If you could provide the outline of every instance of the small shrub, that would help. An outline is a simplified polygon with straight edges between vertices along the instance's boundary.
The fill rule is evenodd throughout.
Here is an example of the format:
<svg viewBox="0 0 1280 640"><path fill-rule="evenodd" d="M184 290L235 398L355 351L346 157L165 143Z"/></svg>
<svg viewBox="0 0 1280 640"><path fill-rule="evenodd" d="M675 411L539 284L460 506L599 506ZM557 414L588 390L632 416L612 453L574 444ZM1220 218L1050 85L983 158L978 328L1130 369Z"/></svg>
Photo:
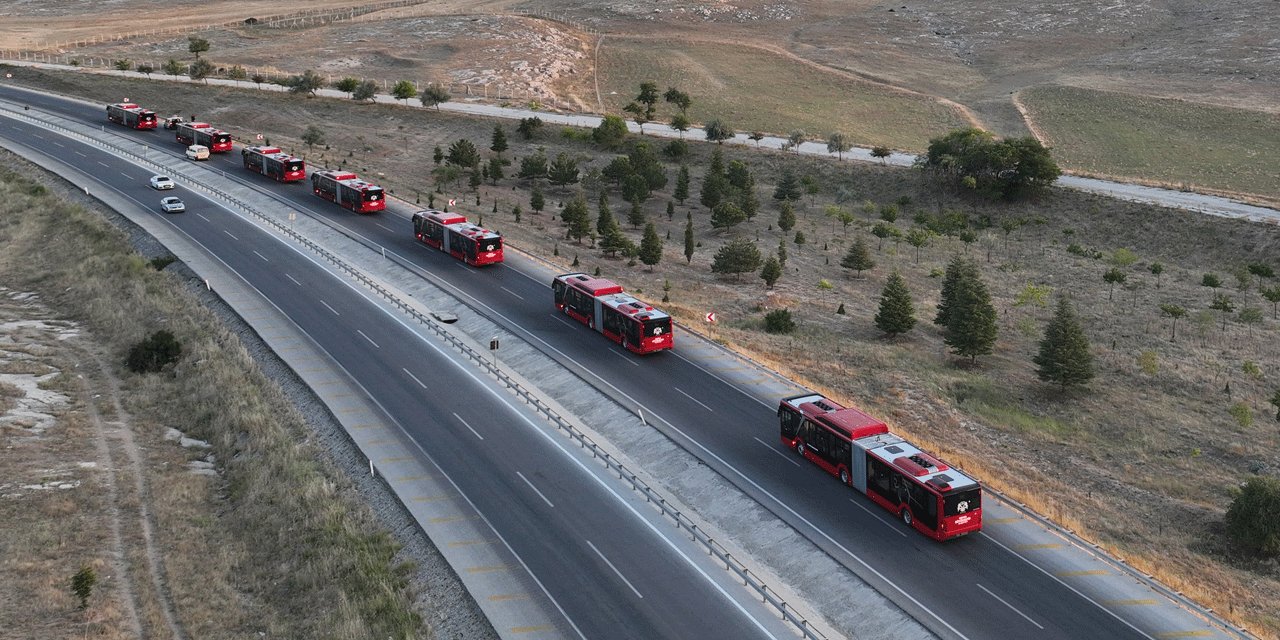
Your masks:
<svg viewBox="0 0 1280 640"><path fill-rule="evenodd" d="M1158 372L1158 356L1155 351L1147 350L1138 355L1137 362L1140 370L1147 375L1152 376Z"/></svg>
<svg viewBox="0 0 1280 640"><path fill-rule="evenodd" d="M1263 377L1263 372L1257 363L1250 360L1245 360L1242 365L1242 372L1253 380L1261 380Z"/></svg>
<svg viewBox="0 0 1280 640"><path fill-rule="evenodd" d="M1207 273L1203 275L1201 284L1206 287L1215 288L1219 288L1221 285L1221 280L1219 276L1213 273Z"/></svg>
<svg viewBox="0 0 1280 640"><path fill-rule="evenodd" d="M96 573L92 567L85 566L72 576L71 581L71 591L76 596L79 601L79 608L83 610L88 608L88 600L97 581Z"/></svg>
<svg viewBox="0 0 1280 640"><path fill-rule="evenodd" d="M774 334L787 334L795 331L796 325L788 309L778 309L767 313L764 319L766 332Z"/></svg>
<svg viewBox="0 0 1280 640"><path fill-rule="evenodd" d="M1252 411L1249 405L1244 402L1237 402L1228 410L1231 415L1242 428L1249 428L1253 423Z"/></svg>
<svg viewBox="0 0 1280 640"><path fill-rule="evenodd" d="M1235 542L1249 551L1265 557L1280 556L1280 478L1258 476L1249 479L1234 499L1226 514L1225 521L1227 532Z"/></svg>
<svg viewBox="0 0 1280 640"><path fill-rule="evenodd" d="M131 348L126 359L126 365L128 369L136 373L145 373L158 372L166 366L177 361L183 348L170 331L162 330L154 333L146 339L138 343Z"/></svg>

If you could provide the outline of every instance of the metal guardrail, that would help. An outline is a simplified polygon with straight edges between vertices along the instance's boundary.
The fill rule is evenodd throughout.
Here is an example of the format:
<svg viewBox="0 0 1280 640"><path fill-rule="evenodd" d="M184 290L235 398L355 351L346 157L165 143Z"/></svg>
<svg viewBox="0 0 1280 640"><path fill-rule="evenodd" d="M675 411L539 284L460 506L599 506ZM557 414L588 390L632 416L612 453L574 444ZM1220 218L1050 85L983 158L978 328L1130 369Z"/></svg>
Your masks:
<svg viewBox="0 0 1280 640"><path fill-rule="evenodd" d="M529 406L544 417L641 495L680 530L702 546L759 597L780 614L781 618L795 627L805 639L827 640L826 636L774 590L719 543L624 465L551 407L495 364L487 354L474 348L427 315L418 311L374 279L340 257L245 202L204 185L180 171L174 171L132 151L60 125L34 117L5 105L14 116L90 143L179 179L189 188L232 206L307 248L436 334L463 355L487 371Z"/></svg>

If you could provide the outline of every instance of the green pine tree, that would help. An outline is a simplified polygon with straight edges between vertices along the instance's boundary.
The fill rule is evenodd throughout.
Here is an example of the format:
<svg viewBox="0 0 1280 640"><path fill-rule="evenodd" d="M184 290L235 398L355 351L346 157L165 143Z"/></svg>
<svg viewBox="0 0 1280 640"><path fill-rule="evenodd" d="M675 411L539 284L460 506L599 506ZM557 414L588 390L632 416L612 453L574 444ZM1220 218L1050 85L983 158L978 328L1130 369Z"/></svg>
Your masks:
<svg viewBox="0 0 1280 640"><path fill-rule="evenodd" d="M598 202L598 215L596 225L596 231L601 238L605 237L610 231L619 227L618 223L612 214L609 208L607 192L602 190Z"/></svg>
<svg viewBox="0 0 1280 640"><path fill-rule="evenodd" d="M784 169L783 174L775 189L773 196L774 200L791 201L796 201L800 199L803 194L802 187L799 180L793 172L789 169Z"/></svg>
<svg viewBox="0 0 1280 640"><path fill-rule="evenodd" d="M1089 342L1072 307L1065 297L1060 297L1055 315L1046 327L1038 355L1032 359L1037 366L1037 375L1043 381L1061 385L1064 389L1069 386L1084 384L1094 376L1093 362L1089 349Z"/></svg>
<svg viewBox="0 0 1280 640"><path fill-rule="evenodd" d="M793 229L796 223L796 217L794 207L789 201L783 201L780 207L780 211L778 221L778 226L783 232L787 232Z"/></svg>
<svg viewBox="0 0 1280 640"><path fill-rule="evenodd" d="M955 283L951 305L947 313L945 342L956 355L975 361L977 356L992 353L997 335L996 314L988 289L976 269L962 270L960 279Z"/></svg>
<svg viewBox="0 0 1280 640"><path fill-rule="evenodd" d="M693 225L691 215L689 215L687 221L684 233L684 254L686 258L687 264L691 264L691 259L694 254L695 248L695 242Z"/></svg>
<svg viewBox="0 0 1280 640"><path fill-rule="evenodd" d="M678 173L676 185L672 196L682 205L689 196L690 180L690 175L687 165L682 164Z"/></svg>
<svg viewBox="0 0 1280 640"><path fill-rule="evenodd" d="M944 277L937 314L933 323L946 328L950 315L950 311L953 305L954 295L956 285L968 272L976 277L978 270L977 264L956 253L947 265Z"/></svg>
<svg viewBox="0 0 1280 640"><path fill-rule="evenodd" d="M648 222L645 227L639 249L638 256L641 262L650 267L649 271L652 271L652 267L661 261L663 249L662 241L657 232L654 223Z"/></svg>
<svg viewBox="0 0 1280 640"><path fill-rule="evenodd" d="M893 337L910 331L916 323L914 309L909 290L903 277L896 270L889 278L882 292L879 309L874 319L876 326L888 336Z"/></svg>
<svg viewBox="0 0 1280 640"><path fill-rule="evenodd" d="M782 274L782 266L776 256L770 256L766 261L761 271L760 276L766 283L767 288L772 289L775 284Z"/></svg>
<svg viewBox="0 0 1280 640"><path fill-rule="evenodd" d="M860 277L860 271L874 269L875 263L871 257L868 249L861 234L857 234L855 241L841 263L842 267L855 270Z"/></svg>

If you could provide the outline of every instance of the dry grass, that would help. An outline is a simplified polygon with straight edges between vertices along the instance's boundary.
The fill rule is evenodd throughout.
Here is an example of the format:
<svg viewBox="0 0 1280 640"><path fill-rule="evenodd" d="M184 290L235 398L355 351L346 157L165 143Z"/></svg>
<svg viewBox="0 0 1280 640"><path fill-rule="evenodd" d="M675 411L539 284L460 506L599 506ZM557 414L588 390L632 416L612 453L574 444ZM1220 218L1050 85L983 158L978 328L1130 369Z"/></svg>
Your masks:
<svg viewBox="0 0 1280 640"><path fill-rule="evenodd" d="M1280 114L1063 86L1042 86L1019 93L1031 121L1052 148L1055 158L1066 168L1101 175L1128 176L1163 185L1235 194L1248 193L1262 195L1274 204L1280 202L1280 175L1274 168L1280 165Z"/></svg>
<svg viewBox="0 0 1280 640"><path fill-rule="evenodd" d="M649 39L608 36L601 43L598 64L599 87L605 110L616 114L637 95L641 82L656 81L661 92L671 85L692 94L691 119L700 123L719 117L740 132L761 131L783 136L796 129L807 131L810 139L823 140L832 132L843 132L849 141L865 146L881 145L916 151L925 150L929 139L968 123L961 113L933 98L874 83L813 64L788 53L739 43ZM660 102L660 120L669 121L674 107Z"/></svg>
<svg viewBox="0 0 1280 640"><path fill-rule="evenodd" d="M396 547L367 510L353 501L345 479L323 462L308 441L304 422L274 385L261 375L242 345L168 275L156 272L127 247L123 235L95 215L43 193L25 178L6 172L0 181L0 241L7 248L0 260L0 273L11 286L40 292L44 303L81 323L108 363L122 362L128 346L160 327L173 331L184 345L184 357L173 372L152 376L121 375L130 427L145 448L150 504L167 577L167 588L181 624L194 638L244 637L262 631L276 637L418 637L423 631L411 608L404 566L395 562ZM71 605L66 580L83 563L102 567L105 548L101 492L73 491L29 509L4 514L24 532L17 566L3 565L27 596L11 602L38 602L43 609L28 624L73 625L85 622ZM145 629L165 629L136 532L129 531L125 550ZM161 440L168 426L211 442L222 474L215 478L187 474L184 467L190 454ZM108 581L88 613L97 637L126 637ZM121 482L119 508L136 513L140 495L130 482ZM67 418L58 428L75 444L87 439L76 430L83 419ZM125 419L106 405L100 408L108 418ZM86 374L99 394L108 386Z"/></svg>

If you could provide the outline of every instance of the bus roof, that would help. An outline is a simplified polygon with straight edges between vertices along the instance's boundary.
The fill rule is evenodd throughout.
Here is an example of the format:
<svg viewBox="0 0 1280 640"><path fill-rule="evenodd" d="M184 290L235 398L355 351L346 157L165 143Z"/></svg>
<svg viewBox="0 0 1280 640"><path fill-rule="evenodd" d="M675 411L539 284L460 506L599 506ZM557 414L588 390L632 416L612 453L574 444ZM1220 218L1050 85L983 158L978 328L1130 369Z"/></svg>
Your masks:
<svg viewBox="0 0 1280 640"><path fill-rule="evenodd" d="M809 394L784 399L783 402L798 410L806 417L835 429L851 439L857 439L879 434L888 433L888 428L885 423L855 408L847 408L818 394Z"/></svg>
<svg viewBox="0 0 1280 640"><path fill-rule="evenodd" d="M134 103L124 102L126 103L118 103L110 105L121 109L135 109L139 108L139 105Z"/></svg>
<svg viewBox="0 0 1280 640"><path fill-rule="evenodd" d="M617 293L600 297L601 303L622 313L640 320L655 320L669 318L668 314L626 293Z"/></svg>
<svg viewBox="0 0 1280 640"><path fill-rule="evenodd" d="M563 274L557 278L565 280L569 285L579 289L595 297L623 292L623 287L609 280L601 278L595 278L582 273Z"/></svg>
<svg viewBox="0 0 1280 640"><path fill-rule="evenodd" d="M899 441L867 449L868 453L940 493L970 489L978 486L977 481L969 477L937 458L920 450L909 442Z"/></svg>
<svg viewBox="0 0 1280 640"><path fill-rule="evenodd" d="M474 239L488 239L501 237L494 231L490 230L468 223L464 221L462 222L449 224L451 231L461 234Z"/></svg>
<svg viewBox="0 0 1280 640"><path fill-rule="evenodd" d="M349 171L329 170L316 172L312 175L327 177L338 181L353 180L357 179L357 175Z"/></svg>
<svg viewBox="0 0 1280 640"><path fill-rule="evenodd" d="M460 214L453 212L448 212L430 209L419 211L415 214L443 225L447 225L467 222L466 218Z"/></svg>
<svg viewBox="0 0 1280 640"><path fill-rule="evenodd" d="M282 152L281 148L270 146L252 146L244 148L244 152L255 152L264 155L277 154Z"/></svg>

